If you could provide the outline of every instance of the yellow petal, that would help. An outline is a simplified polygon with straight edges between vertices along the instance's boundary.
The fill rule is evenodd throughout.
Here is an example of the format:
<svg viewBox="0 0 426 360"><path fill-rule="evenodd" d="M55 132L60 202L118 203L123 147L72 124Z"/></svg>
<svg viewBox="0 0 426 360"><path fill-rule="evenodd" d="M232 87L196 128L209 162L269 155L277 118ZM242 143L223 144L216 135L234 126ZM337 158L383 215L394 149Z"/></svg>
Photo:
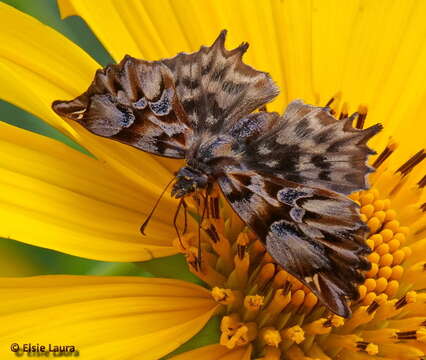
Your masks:
<svg viewBox="0 0 426 360"><path fill-rule="evenodd" d="M177 280L133 277L43 276L26 278L0 278L0 291L2 302L0 313L0 358L5 359L15 359L16 355L9 350L11 343L17 343L21 347L28 343L44 345L74 345L83 359L132 359L157 360L190 339L204 326L215 310L216 306L208 291L196 285Z"/></svg>
<svg viewBox="0 0 426 360"><path fill-rule="evenodd" d="M0 236L11 238L34 245L45 247L83 257L107 261L141 261L156 257L174 254L176 250L171 246L175 233L172 225L172 215L166 202L162 205L146 232L149 236L143 237L139 232L140 225L150 210L155 199L148 190L136 186L122 177L102 162L87 156L51 139L0 122Z"/></svg>
<svg viewBox="0 0 426 360"><path fill-rule="evenodd" d="M68 122L62 119L51 110L51 105L53 101L58 99L67 100L79 95L86 90L93 79L96 69L101 67L76 45L62 35L31 17L3 3L0 3L0 41L3 45L0 49L0 98L5 100L34 114L74 139L98 158L104 160L125 176L158 194L171 175L168 165L170 161L164 160L165 168L157 159L146 153L126 145L93 135L74 122ZM171 166L178 166L179 162L174 161Z"/></svg>
<svg viewBox="0 0 426 360"><path fill-rule="evenodd" d="M246 54L246 61L262 70L270 72L274 79L280 83L281 77L280 59L279 54L280 44L275 37L274 12L270 4L266 3L260 6L253 1L213 1L205 2L190 0L181 0L173 1L163 0L143 2L139 1L123 1L119 2L111 0L102 1L96 0L88 2L83 0L58 0L61 16L79 15L85 20L117 62L126 54L150 60L158 60L162 58L172 57L181 52L197 51L201 45L210 45L222 29L228 29L227 47L231 48L237 46L244 41L250 41L253 48ZM275 110L281 110L283 103L281 99L275 106ZM253 13L262 14L262 16L253 16ZM234 13L239 13L239 16L230 16ZM250 18L250 22L246 22L246 18Z"/></svg>
<svg viewBox="0 0 426 360"><path fill-rule="evenodd" d="M174 357L170 358L170 360L191 360L195 359L210 360L249 360L251 357L251 346L247 346L240 348L236 348L231 350L224 346L217 344L205 346L188 352L186 352L181 354Z"/></svg>

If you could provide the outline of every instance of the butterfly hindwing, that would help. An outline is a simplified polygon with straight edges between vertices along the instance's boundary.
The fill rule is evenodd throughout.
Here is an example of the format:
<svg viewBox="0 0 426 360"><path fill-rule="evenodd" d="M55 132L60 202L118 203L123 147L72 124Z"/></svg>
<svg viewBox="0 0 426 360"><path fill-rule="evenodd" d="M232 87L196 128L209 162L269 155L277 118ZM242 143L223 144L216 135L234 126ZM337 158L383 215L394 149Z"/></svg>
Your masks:
<svg viewBox="0 0 426 360"><path fill-rule="evenodd" d="M248 170L244 171L235 168L219 179L220 187L233 208L247 225L254 231L265 244L270 255L286 270L305 284L334 312L347 318L351 313L346 303L347 299L357 299L357 285L364 280L360 270L367 270L370 264L363 256L371 252L364 242L366 227L359 219L358 205L346 197L327 190L322 190L298 184L266 174Z"/></svg>

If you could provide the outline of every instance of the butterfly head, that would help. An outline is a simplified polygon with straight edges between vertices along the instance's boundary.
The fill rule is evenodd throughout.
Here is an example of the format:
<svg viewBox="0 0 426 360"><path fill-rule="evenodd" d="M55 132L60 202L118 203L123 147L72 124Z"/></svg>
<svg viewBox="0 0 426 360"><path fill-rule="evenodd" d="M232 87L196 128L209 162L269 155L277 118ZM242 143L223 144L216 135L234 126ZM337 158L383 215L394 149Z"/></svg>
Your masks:
<svg viewBox="0 0 426 360"><path fill-rule="evenodd" d="M177 198L181 198L196 191L199 188L206 188L208 184L208 176L200 171L195 169L188 166L183 167L177 172L176 177L177 180L173 186L171 193L173 197Z"/></svg>

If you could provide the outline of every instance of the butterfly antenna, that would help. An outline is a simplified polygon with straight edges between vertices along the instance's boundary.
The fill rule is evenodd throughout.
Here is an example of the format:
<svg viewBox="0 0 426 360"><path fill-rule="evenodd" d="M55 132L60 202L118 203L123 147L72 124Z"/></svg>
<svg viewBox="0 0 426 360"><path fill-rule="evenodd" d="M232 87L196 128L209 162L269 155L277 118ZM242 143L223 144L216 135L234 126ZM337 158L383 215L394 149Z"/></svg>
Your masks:
<svg viewBox="0 0 426 360"><path fill-rule="evenodd" d="M175 179L176 177L174 176L166 186L160 195L153 207L150 213L147 217L143 223L140 228L140 231L142 235L146 235L144 231L145 231L145 229L152 217L163 196L168 188Z"/></svg>
<svg viewBox="0 0 426 360"><path fill-rule="evenodd" d="M173 224L178 237L179 242L183 250L186 250L186 248L183 244L180 234L177 224L177 219L181 208L184 203L184 199L182 197L177 207L174 217ZM184 234L186 231L186 204L184 205L185 217L185 221Z"/></svg>

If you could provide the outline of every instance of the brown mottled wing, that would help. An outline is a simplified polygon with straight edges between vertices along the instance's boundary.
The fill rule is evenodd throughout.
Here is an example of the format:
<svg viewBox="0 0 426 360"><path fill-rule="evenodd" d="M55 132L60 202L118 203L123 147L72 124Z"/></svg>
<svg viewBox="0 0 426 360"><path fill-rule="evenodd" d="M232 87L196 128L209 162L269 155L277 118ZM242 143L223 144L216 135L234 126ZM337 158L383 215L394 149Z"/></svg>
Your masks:
<svg viewBox="0 0 426 360"><path fill-rule="evenodd" d="M127 56L118 65L111 65L98 71L93 82L85 93L71 101L54 101L53 110L60 115L77 121L93 133L125 143L154 154L175 158L184 158L190 145L194 140L194 134L226 132L227 128L239 119L269 101L278 94L278 89L268 74L255 70L242 62L242 57L249 45L245 43L230 52L224 46L226 31L222 31L211 47L201 47L199 51L191 54L180 53L173 58L152 62L140 60ZM202 141L198 135L197 141Z"/></svg>
<svg viewBox="0 0 426 360"><path fill-rule="evenodd" d="M330 191L301 185L266 174L229 168L227 172L218 181L223 192L233 208L247 225L253 230L266 245L268 252L283 268L308 286L331 311L343 317L351 316L346 300L358 298L357 285L364 280L361 270L368 270L371 264L363 257L371 251L364 241L366 226L359 220L358 205L346 197Z"/></svg>
<svg viewBox="0 0 426 360"><path fill-rule="evenodd" d="M271 100L278 94L279 90L267 73L258 71L243 63L242 58L248 47L248 43L243 43L238 47L229 51L224 48L226 33L225 29L210 47L201 47L199 51L191 54L181 53L171 59L161 61L170 68L176 80L176 90L179 98L188 116L191 126L197 133L206 132L213 134L221 132L223 133L238 120Z"/></svg>
<svg viewBox="0 0 426 360"><path fill-rule="evenodd" d="M135 59L127 55L118 65L110 65L103 69L97 71L93 82L85 93L71 101L54 101L53 106L54 111L60 115L77 121L93 133L98 135L116 140L154 154L175 158L184 158L192 136L192 130L177 95L173 75L167 67L160 62L151 62Z"/></svg>
<svg viewBox="0 0 426 360"><path fill-rule="evenodd" d="M308 186L327 189L344 194L368 188L366 177L373 169L367 165L367 156L375 153L365 145L369 139L381 130L382 126L378 124L363 130L352 128L353 119L347 118L340 120L335 119L327 108L308 105L297 99L289 104L283 116L277 121L273 127L246 145L243 161L247 168L261 171L291 181Z"/></svg>

